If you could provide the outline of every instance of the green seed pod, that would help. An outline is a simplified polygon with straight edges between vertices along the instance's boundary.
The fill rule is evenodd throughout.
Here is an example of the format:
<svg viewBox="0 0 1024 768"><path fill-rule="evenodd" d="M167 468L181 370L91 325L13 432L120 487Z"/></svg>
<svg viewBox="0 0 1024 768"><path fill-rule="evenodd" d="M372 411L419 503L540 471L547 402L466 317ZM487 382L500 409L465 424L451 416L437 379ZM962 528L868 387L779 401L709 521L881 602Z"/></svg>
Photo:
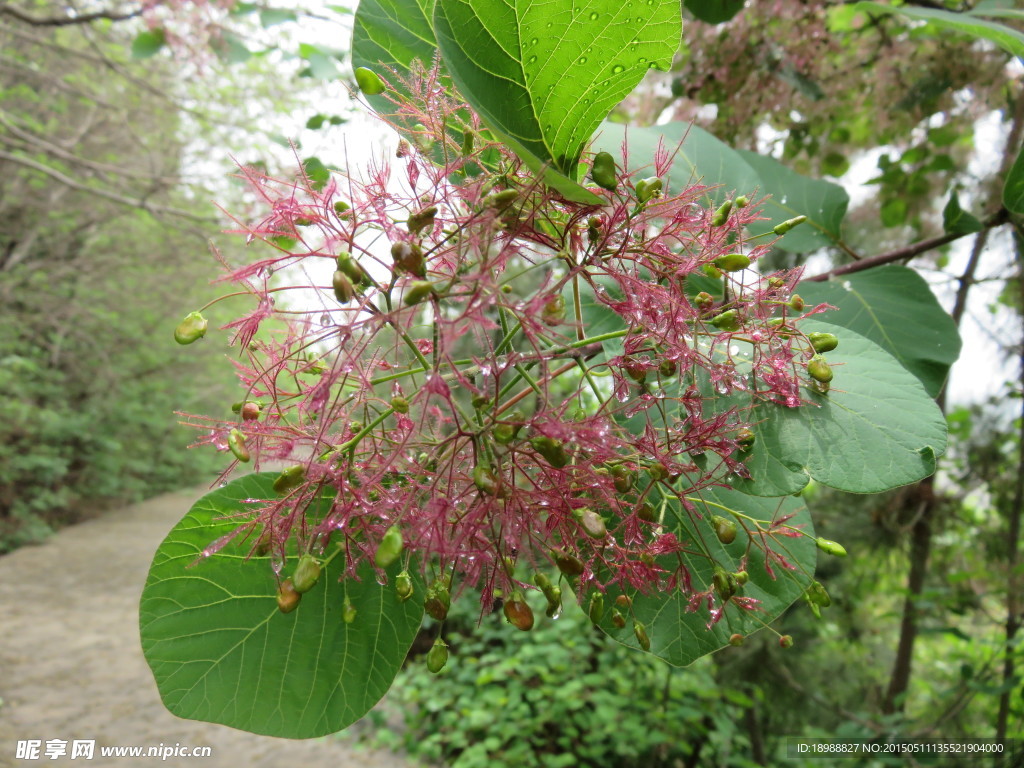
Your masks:
<svg viewBox="0 0 1024 768"><path fill-rule="evenodd" d="M301 594L309 591L317 582L320 576L321 570L321 565L313 555L307 553L301 556L295 570L292 580L293 587L295 591Z"/></svg>
<svg viewBox="0 0 1024 768"><path fill-rule="evenodd" d="M360 67L355 69L354 73L356 81L360 91L367 95L380 95L385 89L384 84L378 75L368 68Z"/></svg>
<svg viewBox="0 0 1024 768"><path fill-rule="evenodd" d="M628 493L632 488L636 478L635 473L620 465L616 464L609 467L614 486L619 493Z"/></svg>
<svg viewBox="0 0 1024 768"><path fill-rule="evenodd" d="M786 286L786 281L782 278L777 276L773 276L768 279L768 287L772 289L780 289Z"/></svg>
<svg viewBox="0 0 1024 768"><path fill-rule="evenodd" d="M403 301L408 306L413 306L425 300L429 297L436 295L434 282L422 280L418 280L410 283L407 287L405 292Z"/></svg>
<svg viewBox="0 0 1024 768"><path fill-rule="evenodd" d="M393 396L390 401L391 408L396 412L402 414L408 414L410 407L408 400L405 397L399 396Z"/></svg>
<svg viewBox="0 0 1024 768"><path fill-rule="evenodd" d="M794 643L792 636L788 635L782 635L779 639L779 643L780 647L784 649L788 649L792 647Z"/></svg>
<svg viewBox="0 0 1024 768"><path fill-rule="evenodd" d="M580 576L584 571L585 568L583 562L578 558L561 550L553 550L551 556L559 570L566 576L571 578Z"/></svg>
<svg viewBox="0 0 1024 768"><path fill-rule="evenodd" d="M657 177L650 177L636 182L635 190L637 198L640 203L645 203L654 198L660 196L663 187L663 183L661 179Z"/></svg>
<svg viewBox="0 0 1024 768"><path fill-rule="evenodd" d="M711 319L711 324L722 331L729 332L733 332L739 330L741 326L740 317L737 310L733 309L720 313Z"/></svg>
<svg viewBox="0 0 1024 768"><path fill-rule="evenodd" d="M711 222L711 226L716 227L724 225L727 221L733 205L733 200L726 200L716 211L713 216Z"/></svg>
<svg viewBox="0 0 1024 768"><path fill-rule="evenodd" d="M834 350L838 345L838 339L834 334L826 333L813 332L808 335L808 339L812 347L816 353L825 353Z"/></svg>
<svg viewBox="0 0 1024 768"><path fill-rule="evenodd" d="M737 272L749 267L752 261L745 255L738 253L734 253L721 256L715 259L714 263L717 268L724 272Z"/></svg>
<svg viewBox="0 0 1024 768"><path fill-rule="evenodd" d="M644 624L638 621L634 620L633 629L634 627L634 634L639 645L644 651L650 651L651 645L649 637Z"/></svg>
<svg viewBox="0 0 1024 768"><path fill-rule="evenodd" d="M801 215L785 221L777 225L773 228L773 232L777 235L783 235L787 233L795 227L807 220L806 215Z"/></svg>
<svg viewBox="0 0 1024 768"><path fill-rule="evenodd" d="M840 544L834 541L819 537L815 541L818 548L828 554L839 557L844 557L848 555L844 547Z"/></svg>
<svg viewBox="0 0 1024 768"><path fill-rule="evenodd" d="M345 274L349 279L353 286L358 286L368 281L366 273L356 260L353 259L349 253L345 252L338 255L336 259L337 269Z"/></svg>
<svg viewBox="0 0 1024 768"><path fill-rule="evenodd" d="M552 586L549 593L545 593L547 600L546 615L550 618L557 618L560 614L562 609L561 600L561 589L557 586Z"/></svg>
<svg viewBox="0 0 1024 768"><path fill-rule="evenodd" d="M805 306L805 304L803 300L798 294L794 294L791 298L787 305L791 310L798 312L802 312Z"/></svg>
<svg viewBox="0 0 1024 768"><path fill-rule="evenodd" d="M238 460L242 462L249 462L251 458L250 452L246 444L246 437L239 429L232 429L227 440L228 446L231 451Z"/></svg>
<svg viewBox="0 0 1024 768"><path fill-rule="evenodd" d="M177 343L181 345L187 345L192 343L205 336L208 324L208 321L198 312L190 312L176 328L174 332L174 338Z"/></svg>
<svg viewBox="0 0 1024 768"><path fill-rule="evenodd" d="M737 647L744 645L745 641L745 637L739 633L735 633L730 636L728 643L732 646Z"/></svg>
<svg viewBox="0 0 1024 768"><path fill-rule="evenodd" d="M391 249L391 254L396 271L408 273L423 279L426 275L425 263L422 251L417 244L400 241L392 244Z"/></svg>
<svg viewBox="0 0 1024 768"><path fill-rule="evenodd" d="M404 548L404 543L402 533L400 529L397 525L391 525L384 534L379 544L375 554L375 563L378 568L386 568L398 560Z"/></svg>
<svg viewBox="0 0 1024 768"><path fill-rule="evenodd" d="M440 673L447 663L449 656L449 648L439 636L435 641L427 655L426 661L428 670L434 674Z"/></svg>
<svg viewBox="0 0 1024 768"><path fill-rule="evenodd" d="M425 612L430 616L437 621L444 621L448 614L451 603L450 594L448 588L441 580L437 580L428 588L424 603Z"/></svg>
<svg viewBox="0 0 1024 768"><path fill-rule="evenodd" d="M694 305L702 312L706 311L714 305L714 299L709 293L702 291L694 297Z"/></svg>
<svg viewBox="0 0 1024 768"><path fill-rule="evenodd" d="M531 446L552 466L556 468L564 468L568 463L569 457L561 440L556 439L544 436L539 436L531 439Z"/></svg>
<svg viewBox="0 0 1024 768"><path fill-rule="evenodd" d="M250 421L258 420L261 414L261 406L258 402L250 401L243 403L240 409L240 413L243 420Z"/></svg>
<svg viewBox="0 0 1024 768"><path fill-rule="evenodd" d="M834 375L832 369L823 356L815 354L807 364L807 370L809 375L818 382L827 383L831 381Z"/></svg>
<svg viewBox="0 0 1024 768"><path fill-rule="evenodd" d="M463 157L468 157L473 153L475 140L475 133L471 130L465 130L463 133L463 139L461 149Z"/></svg>
<svg viewBox="0 0 1024 768"><path fill-rule="evenodd" d="M334 203L333 208L336 214L340 216L344 216L349 210L350 212L351 206L347 202L339 200Z"/></svg>
<svg viewBox="0 0 1024 768"><path fill-rule="evenodd" d="M659 373L662 378L670 378L676 374L678 369L677 363L672 360L662 360L658 369Z"/></svg>
<svg viewBox="0 0 1024 768"><path fill-rule="evenodd" d="M592 243L596 242L600 237L601 218L596 217L590 217L588 221L587 232L589 242Z"/></svg>
<svg viewBox="0 0 1024 768"><path fill-rule="evenodd" d="M643 384L646 380L647 376L647 367L639 361L634 359L627 359L624 366L625 371L630 378L639 384Z"/></svg>
<svg viewBox="0 0 1024 768"><path fill-rule="evenodd" d="M294 219L295 226L304 227L311 226L313 222L310 218L301 216Z"/></svg>
<svg viewBox="0 0 1024 768"><path fill-rule="evenodd" d="M564 322L566 313L565 298L560 294L555 294L546 301L541 310L541 319L547 326L556 326Z"/></svg>
<svg viewBox="0 0 1024 768"><path fill-rule="evenodd" d="M623 610L627 610L632 606L632 600L628 595L621 594L616 597L615 606Z"/></svg>
<svg viewBox="0 0 1024 768"><path fill-rule="evenodd" d="M337 270L333 273L332 282L333 291L337 301L342 304L346 304L351 301L355 294L354 286L348 276L340 270Z"/></svg>
<svg viewBox="0 0 1024 768"><path fill-rule="evenodd" d="M720 542L727 545L733 543L737 537L738 529L737 523L733 520L715 515L711 520L716 535Z"/></svg>
<svg viewBox="0 0 1024 768"><path fill-rule="evenodd" d="M613 609L611 619L612 624L617 628L621 629L625 627L626 621L625 616L617 609Z"/></svg>
<svg viewBox="0 0 1024 768"><path fill-rule="evenodd" d="M516 593L512 598L504 603L503 611L507 621L517 628L523 631L528 631L532 629L534 625L534 616L531 608L525 601L520 593Z"/></svg>
<svg viewBox="0 0 1024 768"><path fill-rule="evenodd" d="M654 481L658 482L669 478L670 474L666 466L660 462L651 462L646 468L648 473Z"/></svg>
<svg viewBox="0 0 1024 768"><path fill-rule="evenodd" d="M412 597L414 590L413 584L411 576L407 570L403 570L395 577L395 587L397 596L400 602L404 602Z"/></svg>
<svg viewBox="0 0 1024 768"><path fill-rule="evenodd" d="M353 624L356 618L357 611L347 595L346 595L343 602L342 611L342 618L345 624Z"/></svg>
<svg viewBox="0 0 1024 768"><path fill-rule="evenodd" d="M604 519L598 513L587 507L574 510L574 515L587 536L596 540L602 541L606 538L608 534Z"/></svg>
<svg viewBox="0 0 1024 768"><path fill-rule="evenodd" d="M713 577L713 584L716 591L723 602L727 601L736 594L739 585L734 575L721 569L716 567Z"/></svg>
<svg viewBox="0 0 1024 768"><path fill-rule="evenodd" d="M604 615L605 608L604 595L599 592L595 592L591 598L588 611L588 615L591 621L595 624L599 624Z"/></svg>
<svg viewBox="0 0 1024 768"><path fill-rule="evenodd" d="M810 602L822 607L829 607L831 604L831 598L821 583L817 581L813 581L808 587L805 594Z"/></svg>
<svg viewBox="0 0 1024 768"><path fill-rule="evenodd" d="M618 183L616 168L612 155L606 152L600 152L595 155L591 169L591 177L597 185L609 191L616 191Z"/></svg>
<svg viewBox="0 0 1024 768"><path fill-rule="evenodd" d="M652 523L656 522L655 508L648 502L643 500L638 506L636 510L637 518L645 522Z"/></svg>
<svg viewBox="0 0 1024 768"><path fill-rule="evenodd" d="M702 266L702 270L707 277L717 280L722 278L723 274L713 263L708 263Z"/></svg>
<svg viewBox="0 0 1024 768"><path fill-rule="evenodd" d="M735 207L740 208L746 207L749 203L748 197L744 195L740 195L733 200Z"/></svg>
<svg viewBox="0 0 1024 768"><path fill-rule="evenodd" d="M745 570L734 572L733 576L735 577L736 583L740 586L745 585L749 580L749 573Z"/></svg>
<svg viewBox="0 0 1024 768"><path fill-rule="evenodd" d="M496 442L503 445L508 445L514 441L519 428L515 425L505 422L500 422L495 425L492 431L492 435Z"/></svg>
<svg viewBox="0 0 1024 768"><path fill-rule="evenodd" d="M282 471L275 480L273 486L274 491L279 495L284 495L303 484L306 478L306 469L305 465L295 465Z"/></svg>
<svg viewBox="0 0 1024 768"><path fill-rule="evenodd" d="M291 579L285 579L279 586L277 597L277 604L281 613L290 613L296 609L301 599L301 594L295 590Z"/></svg>
<svg viewBox="0 0 1024 768"><path fill-rule="evenodd" d="M744 427L737 431L736 442L741 451L751 450L756 441L756 435L751 429Z"/></svg>
<svg viewBox="0 0 1024 768"><path fill-rule="evenodd" d="M494 473L488 465L479 462L474 468L472 473L474 484L479 491L490 496L498 496L500 489L498 479Z"/></svg>
<svg viewBox="0 0 1024 768"><path fill-rule="evenodd" d="M519 198L519 191L515 189L508 189L493 193L484 198L483 204L499 213L503 212L515 203Z"/></svg>
<svg viewBox="0 0 1024 768"><path fill-rule="evenodd" d="M438 210L437 206L428 206L410 215L407 221L407 227L410 233L414 234L418 234L425 228L432 227Z"/></svg>

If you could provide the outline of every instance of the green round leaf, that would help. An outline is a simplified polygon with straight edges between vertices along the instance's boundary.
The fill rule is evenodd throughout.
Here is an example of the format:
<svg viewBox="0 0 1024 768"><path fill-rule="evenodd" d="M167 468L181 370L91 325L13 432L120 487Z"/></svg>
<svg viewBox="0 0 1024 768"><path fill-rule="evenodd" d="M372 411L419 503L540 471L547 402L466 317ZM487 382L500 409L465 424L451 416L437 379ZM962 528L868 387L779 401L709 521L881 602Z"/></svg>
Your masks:
<svg viewBox="0 0 1024 768"><path fill-rule="evenodd" d="M230 517L254 508L246 500L276 498L272 486L276 473L246 476L200 499L171 532L156 552L142 596L140 614L142 646L165 706L177 716L222 724L260 734L293 738L309 738L339 731L362 717L386 692L400 668L420 624L423 611L421 597L399 602L393 588L379 586L370 567L360 569L360 581L340 581L343 569L342 556L329 549L319 581L291 614L281 614L276 605L277 583L268 557L249 557L253 542L233 541L212 556L201 558L203 549L238 526ZM341 618L346 595L358 613L350 625ZM331 499L325 498L313 515L328 510ZM389 571L392 580L402 565L396 564Z"/></svg>

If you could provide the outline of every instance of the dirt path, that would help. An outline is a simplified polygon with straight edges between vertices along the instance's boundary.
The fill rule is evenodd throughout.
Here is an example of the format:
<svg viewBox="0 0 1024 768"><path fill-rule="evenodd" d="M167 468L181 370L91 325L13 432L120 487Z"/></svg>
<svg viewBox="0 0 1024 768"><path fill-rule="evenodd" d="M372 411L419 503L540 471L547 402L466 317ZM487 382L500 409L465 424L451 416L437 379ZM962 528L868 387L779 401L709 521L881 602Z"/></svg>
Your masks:
<svg viewBox="0 0 1024 768"><path fill-rule="evenodd" d="M0 559L0 766L67 765L128 767L138 765L275 768L298 765L308 768L408 768L409 762L393 755L368 751L335 739L296 741L254 735L218 725L179 719L164 708L139 645L137 607L153 551L201 492L196 491L165 495L64 530L40 546L21 549ZM99 746L162 745L211 746L213 756L206 758L100 757ZM69 754L57 759L16 760L18 740L67 740ZM70 758L71 740L96 740L94 759Z"/></svg>

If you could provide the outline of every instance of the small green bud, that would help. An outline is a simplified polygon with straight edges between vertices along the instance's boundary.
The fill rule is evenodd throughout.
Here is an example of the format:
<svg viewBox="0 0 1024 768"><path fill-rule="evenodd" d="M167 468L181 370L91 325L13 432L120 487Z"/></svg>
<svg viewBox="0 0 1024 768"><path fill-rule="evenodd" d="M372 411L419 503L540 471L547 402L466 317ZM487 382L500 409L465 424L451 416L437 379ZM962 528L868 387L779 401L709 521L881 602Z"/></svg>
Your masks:
<svg viewBox="0 0 1024 768"><path fill-rule="evenodd" d="M829 607L831 604L831 599L828 593L820 582L814 580L806 590L805 594L810 603L823 607Z"/></svg>
<svg viewBox="0 0 1024 768"><path fill-rule="evenodd" d="M618 182L615 164L612 155L606 152L600 152L595 155L591 170L591 177L597 185L609 191L614 192L617 188Z"/></svg>
<svg viewBox="0 0 1024 768"><path fill-rule="evenodd" d="M282 471L273 483L273 488L276 493L280 495L284 495L303 484L306 478L306 469L305 465L295 465Z"/></svg>
<svg viewBox="0 0 1024 768"><path fill-rule="evenodd" d="M648 473L654 481L658 482L669 478L670 474L666 466L660 462L651 462L646 468Z"/></svg>
<svg viewBox="0 0 1024 768"><path fill-rule="evenodd" d="M375 563L378 568L386 568L396 562L404 549L404 543L402 534L400 528L396 525L391 525L384 534L379 544L375 554Z"/></svg>
<svg viewBox="0 0 1024 768"><path fill-rule="evenodd" d="M487 464L479 463L473 468L473 478L476 488L482 493L492 496L499 496L500 487L497 477Z"/></svg>
<svg viewBox="0 0 1024 768"><path fill-rule="evenodd" d="M333 208L336 214L342 216L351 210L351 206L347 202L339 200L334 203Z"/></svg>
<svg viewBox="0 0 1024 768"><path fill-rule="evenodd" d="M430 672L434 674L440 673L447 663L449 656L449 648L439 636L435 641L427 655L427 667Z"/></svg>
<svg viewBox="0 0 1024 768"><path fill-rule="evenodd" d="M295 591L301 594L309 591L317 582L321 573L321 565L313 555L307 553L301 556L292 579L293 586Z"/></svg>
<svg viewBox="0 0 1024 768"><path fill-rule="evenodd" d="M360 67L355 69L354 73L357 85L360 91L367 95L380 95L385 89L384 84L378 75L368 68Z"/></svg>
<svg viewBox="0 0 1024 768"><path fill-rule="evenodd" d="M740 450L746 451L753 447L756 441L756 435L752 430L746 427L744 427L737 431L736 442Z"/></svg>
<svg viewBox="0 0 1024 768"><path fill-rule="evenodd" d="M743 646L745 642L745 637L741 634L735 633L730 636L728 643L732 646L737 647Z"/></svg>
<svg viewBox="0 0 1024 768"><path fill-rule="evenodd" d="M828 333L813 332L807 335L812 347L816 353L825 353L834 350L838 345L838 339L834 334Z"/></svg>
<svg viewBox="0 0 1024 768"><path fill-rule="evenodd" d="M595 624L599 624L603 617L605 608L604 595L599 592L595 592L591 598L588 611L588 615L591 621Z"/></svg>
<svg viewBox="0 0 1024 768"><path fill-rule="evenodd" d="M663 188L663 181L658 177L650 177L636 182L635 190L637 198L640 203L645 203L652 199L660 195Z"/></svg>
<svg viewBox="0 0 1024 768"><path fill-rule="evenodd" d="M552 466L556 468L563 468L569 463L569 457L561 440L556 439L544 436L539 436L531 439L531 446Z"/></svg>
<svg viewBox="0 0 1024 768"><path fill-rule="evenodd" d="M556 326L560 324L564 321L566 313L565 298L560 294L555 294L548 299L543 306L541 312L541 319L547 326Z"/></svg>
<svg viewBox="0 0 1024 768"><path fill-rule="evenodd" d="M290 613L296 609L301 599L301 594L295 590L291 579L285 579L279 586L277 597L277 604L281 613Z"/></svg>
<svg viewBox="0 0 1024 768"><path fill-rule="evenodd" d="M413 584L411 576L407 570L403 570L395 577L395 588L399 601L404 602L412 597L414 590Z"/></svg>
<svg viewBox="0 0 1024 768"><path fill-rule="evenodd" d="M625 627L626 620L624 616L621 611L616 608L612 612L612 616L611 620L613 625L617 628L621 629Z"/></svg>
<svg viewBox="0 0 1024 768"><path fill-rule="evenodd" d="M625 371L630 378L639 384L643 384L646 380L647 376L647 367L642 363L635 359L627 359L624 366Z"/></svg>
<svg viewBox="0 0 1024 768"><path fill-rule="evenodd" d="M407 227L410 233L414 234L418 234L425 228L432 227L438 210L437 206L428 206L410 215L407 221Z"/></svg>
<svg viewBox="0 0 1024 768"><path fill-rule="evenodd" d="M560 614L562 609L561 600L561 589L557 585L551 587L550 591L545 594L547 600L546 615L552 619L557 618Z"/></svg>
<svg viewBox="0 0 1024 768"><path fill-rule="evenodd" d="M242 462L249 462L251 458L250 452L246 444L246 437L239 429L232 429L227 440L228 446L235 457Z"/></svg>
<svg viewBox="0 0 1024 768"><path fill-rule="evenodd" d="M701 290L694 298L694 304L701 312L706 311L714 305L714 298L707 292Z"/></svg>
<svg viewBox="0 0 1024 768"><path fill-rule="evenodd" d="M783 235L787 233L795 227L803 223L807 220L807 216L801 215L785 221L777 225L773 228L773 232L777 235Z"/></svg>
<svg viewBox="0 0 1024 768"><path fill-rule="evenodd" d="M676 374L678 369L677 363L675 361L666 359L661 361L658 370L661 377L666 378L670 378Z"/></svg>
<svg viewBox="0 0 1024 768"><path fill-rule="evenodd" d="M722 331L731 332L739 330L741 326L740 317L737 310L733 309L720 313L711 319L711 324L715 327Z"/></svg>
<svg viewBox="0 0 1024 768"><path fill-rule="evenodd" d="M727 221L733 205L733 200L726 200L716 211L713 216L711 222L712 227L716 227L724 225Z"/></svg>
<svg viewBox="0 0 1024 768"><path fill-rule="evenodd" d="M463 157L469 157L472 153L474 149L475 137L475 133L471 130L465 130L463 133L463 139L461 148Z"/></svg>
<svg viewBox="0 0 1024 768"><path fill-rule="evenodd" d="M437 580L428 588L424 603L424 609L427 614L437 621L442 621L446 619L449 611L451 602L449 590L442 580Z"/></svg>
<svg viewBox="0 0 1024 768"><path fill-rule="evenodd" d="M355 291L352 283L350 279L342 270L337 270L333 273L332 282L333 291L337 301L342 304L347 304L355 296Z"/></svg>
<svg viewBox="0 0 1024 768"><path fill-rule="evenodd" d="M403 241L392 243L391 252L396 271L406 272L420 278L424 278L426 274L424 257L421 248L416 244Z"/></svg>
<svg viewBox="0 0 1024 768"><path fill-rule="evenodd" d="M784 649L788 649L792 647L794 643L792 636L788 635L782 635L779 639L779 643L780 647Z"/></svg>
<svg viewBox="0 0 1024 768"><path fill-rule="evenodd" d="M620 464L615 464L609 467L614 486L619 493L628 493L632 488L636 478L635 474Z"/></svg>
<svg viewBox="0 0 1024 768"><path fill-rule="evenodd" d="M514 441L519 430L519 425L515 425L507 422L498 422L492 430L492 435L496 442L503 445L508 445Z"/></svg>
<svg viewBox="0 0 1024 768"><path fill-rule="evenodd" d="M174 338L177 343L181 345L187 345L192 343L205 336L207 330L208 322L199 312L190 312L176 328L174 332Z"/></svg>
<svg viewBox="0 0 1024 768"><path fill-rule="evenodd" d="M733 576L735 577L736 583L740 586L742 586L749 582L749 573L745 570L734 572Z"/></svg>
<svg viewBox="0 0 1024 768"><path fill-rule="evenodd" d="M638 621L634 620L634 634L639 645L644 651L650 651L651 645L649 637L644 624Z"/></svg>
<svg viewBox="0 0 1024 768"><path fill-rule="evenodd" d="M593 539L600 541L605 539L608 534L604 519L592 509L587 507L574 510L574 515L587 536Z"/></svg>
<svg viewBox="0 0 1024 768"><path fill-rule="evenodd" d="M259 402L247 401L241 405L240 412L242 419L246 421L251 421L258 420L261 414L261 406Z"/></svg>
<svg viewBox="0 0 1024 768"><path fill-rule="evenodd" d="M509 189L493 193L484 198L484 204L499 213L505 211L519 199L519 191L515 189Z"/></svg>
<svg viewBox="0 0 1024 768"><path fill-rule="evenodd" d="M345 274L349 279L353 286L358 286L367 281L367 275L357 261L353 259L349 253L343 252L336 257L337 269Z"/></svg>
<svg viewBox="0 0 1024 768"><path fill-rule="evenodd" d="M652 523L656 521L655 509L649 502L643 501L638 506L636 510L637 518L645 522Z"/></svg>
<svg viewBox="0 0 1024 768"><path fill-rule="evenodd" d="M816 354L811 359L807 365L808 374L818 382L827 383L832 381L834 375L832 369L823 356Z"/></svg>
<svg viewBox="0 0 1024 768"><path fill-rule="evenodd" d="M819 537L815 541L818 548L828 554L839 557L844 557L848 555L844 547L840 544L834 541Z"/></svg>
<svg viewBox="0 0 1024 768"><path fill-rule="evenodd" d="M507 621L517 628L523 631L528 631L532 629L534 625L534 616L532 610L521 594L517 593L514 597L504 603L503 611Z"/></svg>
<svg viewBox="0 0 1024 768"><path fill-rule="evenodd" d="M581 575L584 571L584 565L582 561L573 555L560 550L553 550L551 556L559 570L567 577L576 577Z"/></svg>
<svg viewBox="0 0 1024 768"><path fill-rule="evenodd" d="M615 604L619 609L627 610L631 607L632 603L632 599L627 595L621 594L616 597Z"/></svg>
<svg viewBox="0 0 1024 768"><path fill-rule="evenodd" d="M737 537L738 527L735 521L720 516L714 515L711 520L716 535L720 542L727 545L733 543Z"/></svg>
<svg viewBox="0 0 1024 768"><path fill-rule="evenodd" d="M402 414L408 414L410 407L408 400L404 397L400 396L395 396L391 398L390 404L392 409L396 412Z"/></svg>
<svg viewBox="0 0 1024 768"><path fill-rule="evenodd" d="M702 270L707 277L717 280L722 278L723 274L721 270L712 263L703 264Z"/></svg>
<svg viewBox="0 0 1024 768"><path fill-rule="evenodd" d="M752 261L745 255L738 253L734 253L721 256L715 259L714 263L716 267L724 272L737 272L749 267Z"/></svg>
<svg viewBox="0 0 1024 768"><path fill-rule="evenodd" d="M433 282L422 280L418 280L410 283L406 289L403 300L407 306L413 306L425 300L429 297L436 295L435 286Z"/></svg>
<svg viewBox="0 0 1024 768"><path fill-rule="evenodd" d="M805 306L805 304L803 300L798 294L794 294L791 298L787 305L791 310L798 312L802 312Z"/></svg>
<svg viewBox="0 0 1024 768"><path fill-rule="evenodd" d="M746 207L750 203L746 195L742 195L735 197L734 202L735 207L740 208Z"/></svg>
<svg viewBox="0 0 1024 768"><path fill-rule="evenodd" d="M713 585L720 598L723 602L728 601L731 597L735 595L739 585L736 580L734 575L716 566L713 577Z"/></svg>
<svg viewBox="0 0 1024 768"><path fill-rule="evenodd" d="M357 610L351 602L348 596L346 595L343 602L342 611L342 618L345 624L352 624L355 620L357 614Z"/></svg>

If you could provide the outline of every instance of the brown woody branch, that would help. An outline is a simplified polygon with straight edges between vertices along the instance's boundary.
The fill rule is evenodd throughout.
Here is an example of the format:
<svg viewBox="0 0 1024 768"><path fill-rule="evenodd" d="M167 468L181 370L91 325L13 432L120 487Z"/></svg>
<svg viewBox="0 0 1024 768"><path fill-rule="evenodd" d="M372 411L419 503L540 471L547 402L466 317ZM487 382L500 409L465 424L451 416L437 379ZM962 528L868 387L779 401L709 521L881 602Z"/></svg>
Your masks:
<svg viewBox="0 0 1024 768"><path fill-rule="evenodd" d="M141 7L128 12L116 12L112 10L99 11L72 16L37 17L5 3L0 6L0 16L8 16L31 26L44 27L58 27L88 24L99 20L122 21L137 17L143 12Z"/></svg>

